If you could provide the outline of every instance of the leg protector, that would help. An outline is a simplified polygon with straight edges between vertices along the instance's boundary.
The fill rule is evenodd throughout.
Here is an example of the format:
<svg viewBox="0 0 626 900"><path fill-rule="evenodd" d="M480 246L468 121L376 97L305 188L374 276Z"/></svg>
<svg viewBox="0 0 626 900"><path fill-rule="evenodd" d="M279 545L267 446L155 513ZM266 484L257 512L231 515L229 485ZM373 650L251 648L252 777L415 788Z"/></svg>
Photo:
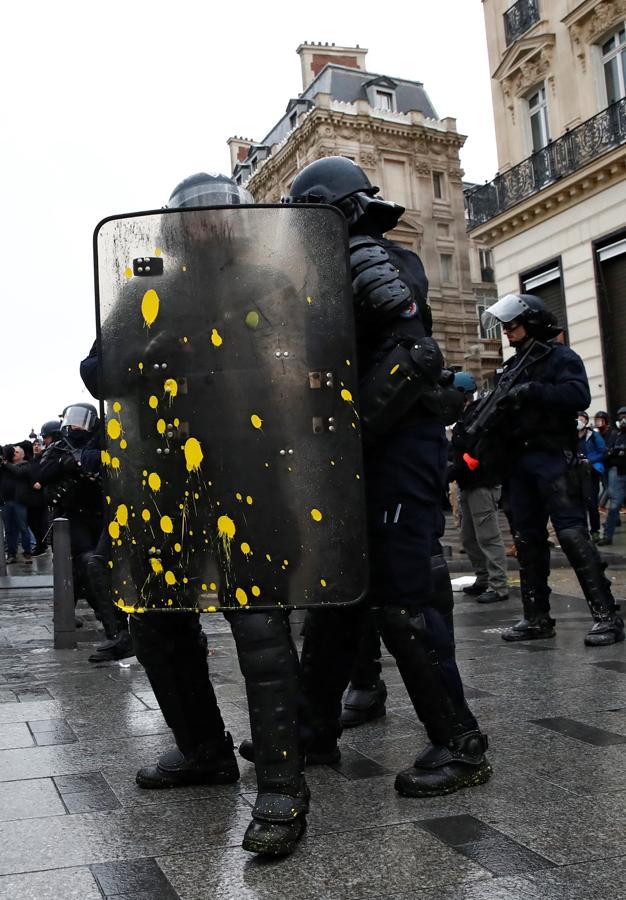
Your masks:
<svg viewBox="0 0 626 900"><path fill-rule="evenodd" d="M395 658L412 703L433 744L438 745L448 745L458 736L466 732L477 730L478 725L465 700L461 681L454 656L454 645L448 624L438 612L427 606L421 610L391 606L377 610L380 631L386 646Z"/></svg>
<svg viewBox="0 0 626 900"><path fill-rule="evenodd" d="M246 832L242 846L246 851L273 856L289 855L305 830L310 794L303 775L304 763L299 736L299 666L297 652L291 636L288 616L281 612L251 612L235 612L228 616L236 643L240 664L246 683L257 779L258 793L252 820Z"/></svg>
<svg viewBox="0 0 626 900"><path fill-rule="evenodd" d="M187 612L164 613L159 612L135 614L130 617L130 627L137 658L143 665L166 722L171 729L178 747L185 756L195 754L205 745L212 746L216 741L223 742L225 734L224 725L209 676L206 651L207 643L201 628L198 614Z"/></svg>
<svg viewBox="0 0 626 900"><path fill-rule="evenodd" d="M89 603L98 613L108 641L114 640L122 629L127 630L125 615L124 618L124 626L113 602L110 581L105 559L93 553L86 553L81 556L85 569L85 582Z"/></svg>
<svg viewBox="0 0 626 900"><path fill-rule="evenodd" d="M597 550L590 538L585 528L568 528L558 532L559 541L577 577L586 599L592 616L595 621L606 620L614 614L615 602L610 587L610 582L604 575L604 566Z"/></svg>

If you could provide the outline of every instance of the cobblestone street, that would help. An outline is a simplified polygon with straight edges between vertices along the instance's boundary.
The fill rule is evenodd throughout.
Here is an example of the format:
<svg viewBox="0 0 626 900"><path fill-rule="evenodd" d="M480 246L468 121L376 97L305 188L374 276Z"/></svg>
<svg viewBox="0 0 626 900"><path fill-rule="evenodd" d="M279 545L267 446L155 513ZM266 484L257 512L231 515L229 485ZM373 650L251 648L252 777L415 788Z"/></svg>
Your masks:
<svg viewBox="0 0 626 900"><path fill-rule="evenodd" d="M382 898L434 900L518 898L626 897L626 644L596 650L582 646L590 618L570 569L557 568L553 578L557 639L506 646L498 632L519 616L519 594L514 587L508 601L484 608L458 593L456 611L458 656L470 701L490 739L494 775L488 784L447 797L421 801L402 798L393 790L394 773L410 764L424 740L393 661L385 656L383 674L389 690L387 717L344 734L340 765L306 770L313 796L308 832L292 858L266 863L243 852L239 846L255 795L254 768L241 759L241 781L231 786L142 791L134 783L135 770L172 744L141 667L135 662L94 666L87 662L97 625L81 602L79 614L84 623L78 651L52 650L51 588L6 588L0 591L0 896L12 900L89 900L102 897L134 900L257 898ZM220 616L204 618L213 679L224 717L236 743L249 734L245 695L228 626ZM609 568L617 596L626 596L626 568ZM49 558L31 566L33 576L50 570ZM11 574L26 576L27 566L17 566ZM464 565L454 549L454 570Z"/></svg>

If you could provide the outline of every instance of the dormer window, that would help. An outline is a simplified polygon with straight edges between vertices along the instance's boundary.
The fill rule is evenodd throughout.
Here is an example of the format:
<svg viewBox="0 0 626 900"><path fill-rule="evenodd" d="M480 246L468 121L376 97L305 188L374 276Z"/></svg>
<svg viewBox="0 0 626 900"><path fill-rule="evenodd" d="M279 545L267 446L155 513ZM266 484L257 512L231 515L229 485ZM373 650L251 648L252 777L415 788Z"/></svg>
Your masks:
<svg viewBox="0 0 626 900"><path fill-rule="evenodd" d="M392 92L377 89L375 92L376 108L381 109L385 111L392 112L394 111L394 96Z"/></svg>

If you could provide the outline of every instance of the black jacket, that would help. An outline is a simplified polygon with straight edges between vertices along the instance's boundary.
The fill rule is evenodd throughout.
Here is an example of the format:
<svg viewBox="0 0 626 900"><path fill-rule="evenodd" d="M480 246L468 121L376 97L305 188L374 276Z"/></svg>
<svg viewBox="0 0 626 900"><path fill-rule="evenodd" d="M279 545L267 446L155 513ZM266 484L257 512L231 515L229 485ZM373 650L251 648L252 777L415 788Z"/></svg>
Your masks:
<svg viewBox="0 0 626 900"><path fill-rule="evenodd" d="M513 390L520 385L528 384L528 393L520 396L519 403L507 406L501 428L509 456L514 458L524 453L539 450L557 451L568 450L575 453L577 446L577 411L587 409L591 400L587 376L582 359L570 348L558 343L549 343L546 355L534 362L522 373ZM504 372L509 371L520 363L523 353L523 348L504 364Z"/></svg>
<svg viewBox="0 0 626 900"><path fill-rule="evenodd" d="M621 476L626 475L626 431L618 430L614 430L609 436L606 445L605 463L608 468L615 467Z"/></svg>

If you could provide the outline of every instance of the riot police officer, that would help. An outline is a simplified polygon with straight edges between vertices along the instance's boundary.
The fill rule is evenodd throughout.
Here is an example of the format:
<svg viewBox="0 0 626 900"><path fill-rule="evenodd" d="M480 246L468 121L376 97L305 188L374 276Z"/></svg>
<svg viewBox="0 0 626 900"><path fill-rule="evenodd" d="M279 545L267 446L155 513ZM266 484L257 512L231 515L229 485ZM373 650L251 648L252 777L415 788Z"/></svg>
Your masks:
<svg viewBox="0 0 626 900"><path fill-rule="evenodd" d="M242 846L251 852L276 856L290 854L305 831L309 797L298 739L298 658L291 636L287 614L281 611L258 612L250 609L225 614L231 625L246 686L255 748L258 796ZM208 671L206 641L198 613L181 609L171 612L150 610L130 615L130 627L138 659L142 663L167 724L173 732L176 746L159 757L155 764L142 767L135 778L139 786L146 789L172 788L192 784L219 784L236 782L240 776L231 736L226 731ZM226 176L199 173L183 180L173 191L168 203L169 208L236 206L253 202L252 197ZM97 378L97 350L96 345L81 366L81 375L92 393L101 393ZM133 382L129 381L123 394L125 409L145 405L143 396L133 395ZM154 342L170 340L165 330ZM123 380L126 370L122 365L119 377Z"/></svg>
<svg viewBox="0 0 626 900"><path fill-rule="evenodd" d="M484 754L488 744L466 702L454 652L451 584L439 542L444 526L442 507L448 445L440 415L447 399L439 383L443 365L442 354L432 338L432 319L427 300L428 281L419 256L382 236L398 223L404 207L381 199L361 168L344 157L325 157L306 166L293 180L291 202L323 202L339 207L348 221L360 381L360 413L364 439L366 491L370 550L370 589L365 607L307 612L304 644L301 658L303 691L310 718L305 741L308 762L337 760L342 693L349 681L358 646L360 619L373 613L379 633L397 663L412 702L431 742L417 757L413 766L397 775L395 789L407 796L433 796L487 781L492 770Z"/></svg>
<svg viewBox="0 0 626 900"><path fill-rule="evenodd" d="M495 446L505 466L521 582L523 619L503 633L503 640L511 642L555 637L555 621L550 614L549 589L550 555L546 526L549 517L554 525L560 544L576 574L594 622L584 641L587 646L609 645L624 640L624 623L616 613L614 598L599 555L588 534L584 504L584 467L577 458L577 410L589 407L590 393L583 361L571 348L552 340L561 330L541 299L531 294L508 294L487 309L481 319L487 328L499 322L516 354L505 362L501 378L493 394L475 407L475 421L465 423L469 431L480 435L474 454L479 460L482 452L493 453Z"/></svg>
<svg viewBox="0 0 626 900"><path fill-rule="evenodd" d="M79 402L65 408L59 428L59 439L50 443L44 452L38 470L38 482L44 489L55 516L64 516L69 520L71 547L77 581L83 585L88 602L101 622L106 636L106 655L97 651L92 661L123 658L133 655L125 618L114 608L110 595L102 581L96 551L103 529L103 497L100 479L101 454L98 417L94 405ZM44 423L45 438L54 436L54 422Z"/></svg>

